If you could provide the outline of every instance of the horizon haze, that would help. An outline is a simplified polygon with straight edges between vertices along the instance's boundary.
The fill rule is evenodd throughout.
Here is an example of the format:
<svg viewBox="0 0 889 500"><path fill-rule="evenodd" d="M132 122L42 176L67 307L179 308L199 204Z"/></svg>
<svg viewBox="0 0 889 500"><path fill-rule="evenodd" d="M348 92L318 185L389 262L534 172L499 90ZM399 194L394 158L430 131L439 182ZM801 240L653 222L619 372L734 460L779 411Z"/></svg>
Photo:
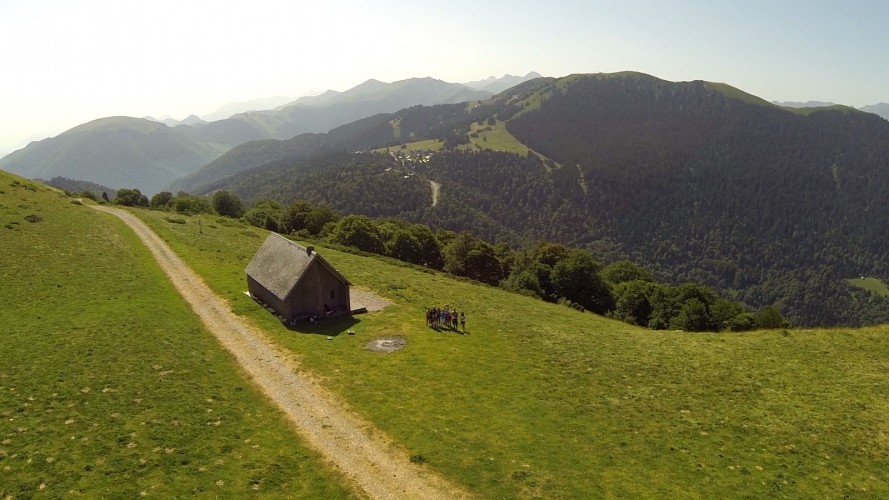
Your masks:
<svg viewBox="0 0 889 500"><path fill-rule="evenodd" d="M469 82L506 74L523 75L533 70L551 78L576 73L638 71L671 81L705 80L723 82L771 101L826 101L858 107L889 101L889 69L880 63L889 38L881 23L889 14L889 5L871 0L840 4L825 1L751 2L647 2L557 1L545 9L498 1L481 4L460 0L443 5L431 1L405 5L387 0L372 4L349 0L325 2L258 0L248 7L199 1L184 3L161 0L147 4L91 0L74 3L51 0L12 0L0 3L0 35L8 77L0 81L0 156L35 140L56 135L79 124L107 116L171 116L180 120L191 114L204 116L229 103L331 90L344 91L372 78L387 82L426 76L454 83Z"/></svg>

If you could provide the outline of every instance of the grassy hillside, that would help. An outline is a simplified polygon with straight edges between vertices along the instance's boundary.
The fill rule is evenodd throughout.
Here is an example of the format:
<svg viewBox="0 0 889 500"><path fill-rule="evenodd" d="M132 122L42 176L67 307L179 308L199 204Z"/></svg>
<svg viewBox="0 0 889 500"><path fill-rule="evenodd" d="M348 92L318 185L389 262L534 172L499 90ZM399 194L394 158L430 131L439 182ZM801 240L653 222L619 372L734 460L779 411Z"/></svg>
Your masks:
<svg viewBox="0 0 889 500"><path fill-rule="evenodd" d="M889 128L885 120L850 108L784 109L726 84L699 81L669 82L638 72L570 76L525 82L486 101L442 106L417 106L344 126L325 135L323 151L380 151L404 141L421 146L438 140L445 149L414 169L417 174L441 184L443 195L433 210L416 191L423 183L405 187L380 182L375 169L344 169L361 160L346 158L316 164L311 176L306 175L306 159L287 154L282 146L230 155L232 171L255 167L199 189L200 194L223 188L248 201L270 198L284 204L300 198L329 205L344 213L397 217L515 245L538 239L591 248L612 247L616 258L630 258L651 269L662 281L703 283L754 308L776 304L792 324L809 326L882 324L889 321L889 300L870 296L846 283L849 276L889 277L887 250L889 206L882 195L889 184L885 159L889 157ZM345 184L359 186L358 192L339 189Z"/></svg>
<svg viewBox="0 0 889 500"><path fill-rule="evenodd" d="M471 125L470 134L470 144L465 147L469 148L498 150L509 152L521 155L527 155L529 148L517 140L507 131L503 123L498 121L494 126L480 125L474 121Z"/></svg>
<svg viewBox="0 0 889 500"><path fill-rule="evenodd" d="M219 292L229 298L235 311L260 323L278 343L297 353L303 364L325 378L329 386L431 468L441 471L487 498L679 497L714 498L728 495L880 498L889 494L889 329L880 327L852 330L798 330L727 334L691 334L650 331L380 259L357 256L315 246L356 285L373 289L396 303L383 311L296 332L288 330L244 295L244 268L264 237L255 230L222 218L188 219L186 224L169 224L160 213L137 212ZM469 334L435 332L423 325L423 308L447 303L467 312ZM375 353L363 348L369 340L398 335L407 340L404 350L390 354Z"/></svg>
<svg viewBox="0 0 889 500"><path fill-rule="evenodd" d="M214 145L191 138L179 130L148 120L125 117L109 117L82 124L55 137L32 143L25 148L0 159L0 168L31 178L49 178L60 176L99 183L113 188L134 187L151 194L166 188L171 180L193 172L219 156L228 146Z"/></svg>
<svg viewBox="0 0 889 500"><path fill-rule="evenodd" d="M849 279L848 281L851 285L884 297L889 296L889 288L884 282L879 279L871 277L860 277L862 278Z"/></svg>
<svg viewBox="0 0 889 500"><path fill-rule="evenodd" d="M378 153L385 153L391 151L395 152L400 151L404 152L425 151L439 151L443 149L443 142L439 140L432 139L428 140L425 140L408 143L394 147L388 147L378 148L372 151Z"/></svg>
<svg viewBox="0 0 889 500"><path fill-rule="evenodd" d="M243 497L259 492L278 496L343 498L351 496L341 479L321 466L319 456L302 445L275 408L248 383L231 358L204 329L133 234L116 219L99 214L44 186L0 172L0 385L0 498L26 498L42 493L55 498L72 495L136 498L142 494L163 498L204 496Z"/></svg>
<svg viewBox="0 0 889 500"><path fill-rule="evenodd" d="M278 159L280 155L296 158L305 157L316 151L323 143L323 137L318 134L303 134L287 141L281 141L269 139L246 142L236 147L194 172L173 182L170 187L172 192L183 191L189 192L199 187L205 186L253 166L257 166Z"/></svg>

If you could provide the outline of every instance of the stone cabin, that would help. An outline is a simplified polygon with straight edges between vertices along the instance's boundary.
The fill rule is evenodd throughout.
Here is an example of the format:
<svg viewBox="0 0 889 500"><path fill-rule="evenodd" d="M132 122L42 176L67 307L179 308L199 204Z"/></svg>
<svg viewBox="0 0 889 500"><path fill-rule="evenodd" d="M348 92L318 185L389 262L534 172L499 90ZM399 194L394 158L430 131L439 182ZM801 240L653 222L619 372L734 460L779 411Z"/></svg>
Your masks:
<svg viewBox="0 0 889 500"><path fill-rule="evenodd" d="M248 288L250 295L271 307L286 320L291 322L310 316L329 316L350 314L350 297L349 288L351 283L311 247L304 247L276 233L270 233L246 268Z"/></svg>

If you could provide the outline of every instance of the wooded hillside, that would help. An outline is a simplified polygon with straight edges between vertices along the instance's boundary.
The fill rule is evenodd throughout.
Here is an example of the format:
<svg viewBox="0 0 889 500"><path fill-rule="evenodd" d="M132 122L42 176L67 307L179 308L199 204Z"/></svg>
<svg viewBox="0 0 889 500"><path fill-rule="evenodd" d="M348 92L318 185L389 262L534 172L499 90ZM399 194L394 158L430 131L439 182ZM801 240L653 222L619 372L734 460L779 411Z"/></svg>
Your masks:
<svg viewBox="0 0 889 500"><path fill-rule="evenodd" d="M755 307L776 302L792 322L803 325L862 324L889 321L886 299L851 288L845 279L860 276L889 277L887 254L889 203L883 195L889 186L889 122L849 108L794 110L779 107L726 85L703 82L671 83L638 73L533 80L475 106L416 107L367 120L348 140L330 140L326 149L389 146L389 155L324 156L308 161L283 158L211 187L228 189L249 200L270 197L286 203L298 197L326 203L343 213L395 216L517 244L543 239L596 249L605 262L626 256L654 270L663 280L703 282ZM472 123L488 126L504 121L507 132L532 151L524 156L483 149L484 141L470 140ZM431 152L427 161L400 155L399 143L435 138L444 141L447 151ZM428 179L441 184L440 201L432 208Z"/></svg>

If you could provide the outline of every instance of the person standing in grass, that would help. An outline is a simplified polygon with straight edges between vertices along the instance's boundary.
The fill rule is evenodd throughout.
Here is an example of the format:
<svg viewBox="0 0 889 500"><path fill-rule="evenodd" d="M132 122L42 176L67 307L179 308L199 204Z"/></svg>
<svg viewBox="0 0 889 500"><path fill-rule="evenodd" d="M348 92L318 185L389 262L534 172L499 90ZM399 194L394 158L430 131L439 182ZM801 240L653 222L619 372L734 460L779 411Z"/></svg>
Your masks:
<svg viewBox="0 0 889 500"><path fill-rule="evenodd" d="M462 331L465 332L466 330L465 325L466 327L466 316L465 311L460 313L460 323Z"/></svg>

